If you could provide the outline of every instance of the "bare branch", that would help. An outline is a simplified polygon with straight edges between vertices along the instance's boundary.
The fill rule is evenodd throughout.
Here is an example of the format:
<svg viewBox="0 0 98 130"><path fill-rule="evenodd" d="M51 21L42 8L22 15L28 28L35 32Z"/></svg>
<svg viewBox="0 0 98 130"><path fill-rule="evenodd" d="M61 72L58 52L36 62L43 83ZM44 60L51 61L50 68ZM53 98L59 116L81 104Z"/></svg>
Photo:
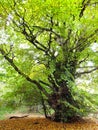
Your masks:
<svg viewBox="0 0 98 130"><path fill-rule="evenodd" d="M84 74L88 74L93 72L97 70L98 70L98 67L97 67L95 68L94 68L90 70L82 72L76 73L77 78L78 77Z"/></svg>

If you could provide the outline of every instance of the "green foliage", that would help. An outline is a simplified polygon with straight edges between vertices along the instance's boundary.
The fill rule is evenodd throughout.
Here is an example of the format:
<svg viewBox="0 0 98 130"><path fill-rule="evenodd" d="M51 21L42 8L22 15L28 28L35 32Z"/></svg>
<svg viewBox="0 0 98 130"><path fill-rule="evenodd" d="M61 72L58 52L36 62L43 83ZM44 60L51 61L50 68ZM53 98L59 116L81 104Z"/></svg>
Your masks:
<svg viewBox="0 0 98 130"><path fill-rule="evenodd" d="M30 75L29 75L31 79L33 79L38 80L36 79L41 80L46 80L47 76L46 68L44 64L38 64L40 65L33 66L31 70Z"/></svg>
<svg viewBox="0 0 98 130"><path fill-rule="evenodd" d="M5 115L12 113L14 111L11 107L7 107L4 106L0 107L0 120L2 120L6 118Z"/></svg>
<svg viewBox="0 0 98 130"><path fill-rule="evenodd" d="M98 76L97 72L98 66L98 25L98 7L97 0L65 0L67 1L61 0L27 0L22 1L16 0L0 0L0 26L1 34L0 51L2 55L0 55L1 61L0 66L5 69L5 73L0 73L0 79L2 79L2 82L6 82L6 84L0 92L4 91L2 95L2 100L4 100L5 104L9 106L16 107L23 104L28 105L38 104L42 102L42 97L46 104L42 106L49 106L55 113L58 112L58 103L61 103L62 108L62 112L66 118L63 121L67 120L67 118L76 115L84 115L89 112L96 109L96 102L90 94L89 90L92 88L98 91L98 89L95 87L98 82ZM83 84L76 85L81 79L83 79ZM86 82L90 79L92 80L91 84L87 85ZM2 54L3 56L9 62L3 61ZM63 93L63 88L66 90ZM93 71L92 75L89 74ZM55 101L53 95L55 95ZM12 65L14 69L11 68ZM15 70L18 72L16 74ZM82 76L84 74L87 76ZM7 66L10 64L11 66Z"/></svg>

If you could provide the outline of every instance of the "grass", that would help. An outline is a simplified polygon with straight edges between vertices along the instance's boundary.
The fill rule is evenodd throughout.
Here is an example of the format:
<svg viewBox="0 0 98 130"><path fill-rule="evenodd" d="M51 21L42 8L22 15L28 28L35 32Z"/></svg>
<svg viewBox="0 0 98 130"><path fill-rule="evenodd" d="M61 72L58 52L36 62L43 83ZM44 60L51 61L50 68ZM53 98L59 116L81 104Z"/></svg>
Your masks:
<svg viewBox="0 0 98 130"><path fill-rule="evenodd" d="M5 117L7 114L14 113L14 110L11 108L4 107L0 107L0 120L7 118Z"/></svg>

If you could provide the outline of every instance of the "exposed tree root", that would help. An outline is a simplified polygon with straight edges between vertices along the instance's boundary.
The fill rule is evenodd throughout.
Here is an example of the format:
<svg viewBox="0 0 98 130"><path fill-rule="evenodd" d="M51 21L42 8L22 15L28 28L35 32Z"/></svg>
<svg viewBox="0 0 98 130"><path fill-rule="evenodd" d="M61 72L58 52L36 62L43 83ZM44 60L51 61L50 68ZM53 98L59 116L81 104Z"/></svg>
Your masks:
<svg viewBox="0 0 98 130"><path fill-rule="evenodd" d="M14 119L19 118L24 118L29 116L30 115L25 115L23 116L13 116L9 117L9 119L13 119L16 118Z"/></svg>

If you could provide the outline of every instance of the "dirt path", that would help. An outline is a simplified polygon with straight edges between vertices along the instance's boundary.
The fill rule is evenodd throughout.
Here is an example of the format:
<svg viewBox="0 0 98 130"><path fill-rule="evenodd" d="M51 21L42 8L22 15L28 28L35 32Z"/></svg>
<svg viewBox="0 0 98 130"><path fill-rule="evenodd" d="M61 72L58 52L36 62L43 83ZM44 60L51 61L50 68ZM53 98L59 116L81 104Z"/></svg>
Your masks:
<svg viewBox="0 0 98 130"><path fill-rule="evenodd" d="M11 119L1 120L0 123L0 130L98 130L98 120L94 119L84 119L86 120L82 122L70 123L58 123L48 120L43 117L39 117L39 115L30 115L30 116L23 118L13 119L15 118Z"/></svg>

